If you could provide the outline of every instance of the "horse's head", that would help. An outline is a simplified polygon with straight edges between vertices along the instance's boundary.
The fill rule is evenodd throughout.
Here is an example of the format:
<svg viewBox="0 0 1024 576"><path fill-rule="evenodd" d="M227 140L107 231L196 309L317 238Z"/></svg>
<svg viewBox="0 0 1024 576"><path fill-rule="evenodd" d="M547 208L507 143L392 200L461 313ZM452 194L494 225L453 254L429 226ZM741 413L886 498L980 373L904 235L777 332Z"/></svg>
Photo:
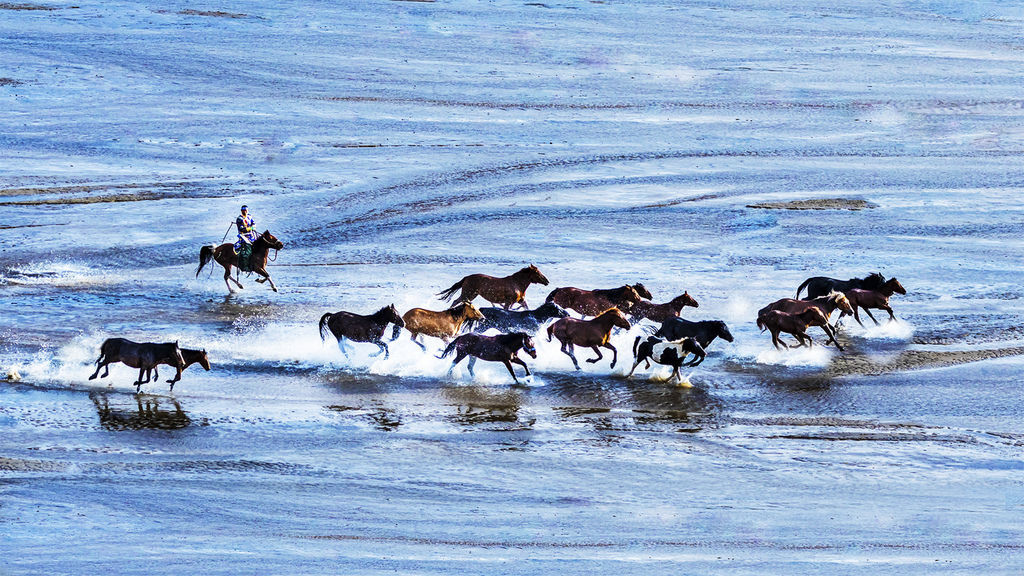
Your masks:
<svg viewBox="0 0 1024 576"><path fill-rule="evenodd" d="M282 242L269 232L269 230L265 230L263 234L259 237L271 248L278 250L283 249L284 246Z"/></svg>
<svg viewBox="0 0 1024 576"><path fill-rule="evenodd" d="M733 342L734 338L730 331L729 331L725 322L721 321L715 321L717 329L717 336L728 342Z"/></svg>
<svg viewBox="0 0 1024 576"><path fill-rule="evenodd" d="M398 327L404 327L405 323L403 319L399 314L397 309L393 303L379 311L387 322L393 324Z"/></svg>
<svg viewBox="0 0 1024 576"><path fill-rule="evenodd" d="M198 363L207 371L211 370L211 367L206 350L196 350L182 349L181 351L183 360L185 361L186 367L192 365L190 364Z"/></svg>
<svg viewBox="0 0 1024 576"><path fill-rule="evenodd" d="M535 265L531 264L520 271L525 273L528 280L532 283L537 283L543 285L548 285L549 281L540 271Z"/></svg>
<svg viewBox="0 0 1024 576"><path fill-rule="evenodd" d="M649 291L642 283L637 283L631 286L634 290L641 298L650 300L654 297L652 295Z"/></svg>
<svg viewBox="0 0 1024 576"><path fill-rule="evenodd" d="M700 307L698 303L693 297L688 294L688 292L684 292L684 294L677 297L672 300L672 304L676 307L680 308L687 306L696 307L694 308Z"/></svg>
<svg viewBox="0 0 1024 576"><path fill-rule="evenodd" d="M515 335L521 337L522 349L530 356L535 359L537 358L537 354L534 342L528 334L520 332Z"/></svg>
<svg viewBox="0 0 1024 576"><path fill-rule="evenodd" d="M624 286L622 294L621 303L627 311L635 304L639 302L643 299L640 293L632 286Z"/></svg>
<svg viewBox="0 0 1024 576"><path fill-rule="evenodd" d="M896 278L892 278L884 283L884 287L889 289L896 293L904 295L906 294L906 290Z"/></svg>
<svg viewBox="0 0 1024 576"><path fill-rule="evenodd" d="M535 317L541 321L553 318L565 318L569 316L569 313L563 308L553 302L547 302L535 310Z"/></svg>
<svg viewBox="0 0 1024 576"><path fill-rule="evenodd" d="M459 304L451 309L455 314L462 317L468 321L482 320L485 319L484 315L470 302L464 302Z"/></svg>
<svg viewBox="0 0 1024 576"><path fill-rule="evenodd" d="M613 326L619 327L628 330L631 326L629 322L623 314L617 307L613 307L600 314L595 320L602 318L610 320Z"/></svg>
<svg viewBox="0 0 1024 576"><path fill-rule="evenodd" d="M851 315L853 314L853 307L844 293L836 291L832 291L827 296L828 300L837 307L841 311Z"/></svg>

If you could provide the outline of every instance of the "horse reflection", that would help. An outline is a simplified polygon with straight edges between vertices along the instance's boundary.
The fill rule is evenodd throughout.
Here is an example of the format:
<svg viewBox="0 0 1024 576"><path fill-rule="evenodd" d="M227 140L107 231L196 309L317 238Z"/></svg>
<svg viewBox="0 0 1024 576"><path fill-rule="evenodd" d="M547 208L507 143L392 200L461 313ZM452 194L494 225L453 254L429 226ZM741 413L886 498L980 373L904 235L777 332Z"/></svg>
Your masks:
<svg viewBox="0 0 1024 576"><path fill-rule="evenodd" d="M451 401L457 412L448 418L453 422L468 426L487 424L517 424L519 429L531 429L535 421L535 417L520 421L519 410L523 400L521 395L516 391L493 392L485 388L476 386L455 386L443 388L444 396Z"/></svg>
<svg viewBox="0 0 1024 576"><path fill-rule="evenodd" d="M135 406L130 405L110 407L110 394L104 392L92 392L90 398L96 407L101 425L108 430L135 430L150 429L171 430L182 429L192 424L192 420L183 409L179 401L172 397L143 394L134 394Z"/></svg>

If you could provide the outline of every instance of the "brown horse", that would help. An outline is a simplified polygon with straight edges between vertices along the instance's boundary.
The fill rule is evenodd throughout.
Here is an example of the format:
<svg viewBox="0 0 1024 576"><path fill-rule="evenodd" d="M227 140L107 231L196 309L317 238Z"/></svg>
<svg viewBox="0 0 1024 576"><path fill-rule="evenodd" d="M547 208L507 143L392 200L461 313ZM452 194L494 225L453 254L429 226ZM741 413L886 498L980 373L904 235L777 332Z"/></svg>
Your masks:
<svg viewBox="0 0 1024 576"><path fill-rule="evenodd" d="M100 350L100 355L96 362L96 371L89 377L89 381L95 379L102 368L106 370L101 378L109 376L109 364L120 362L130 367L139 369L139 376L135 384L139 393L142 384L150 382L152 373L158 364L162 363L174 366L177 370L175 377L167 382L171 384L170 389L173 390L174 383L180 380L185 363L177 342L167 343L138 343L122 338L111 338L104 341Z"/></svg>
<svg viewBox="0 0 1024 576"><path fill-rule="evenodd" d="M763 333L765 327L761 320L762 316L773 309L793 314L798 314L811 307L817 308L828 318L837 309L841 310L841 315L847 313L852 314L853 310L849 301L843 293L833 291L827 295L808 300L801 300L785 298L778 300L759 310L757 324ZM842 347L835 338L834 329L827 324L821 326L829 338L826 345L830 342L835 343L838 349L842 352Z"/></svg>
<svg viewBox="0 0 1024 576"><path fill-rule="evenodd" d="M405 327L411 334L411 340L425 350L427 348L416 339L421 334L441 338L447 345L450 338L454 337L466 323L484 319L483 314L469 302L462 302L447 310L441 311L433 311L420 308L414 308L406 312L402 317ZM402 327L396 324L392 336L392 341L399 337Z"/></svg>
<svg viewBox="0 0 1024 576"><path fill-rule="evenodd" d="M621 310L630 311L634 305L642 300L641 296L633 286L626 285L617 289L605 290L586 290L573 287L565 287L557 288L548 295L546 302L552 302L566 309L571 309L585 316L595 316L611 308L617 308Z"/></svg>
<svg viewBox="0 0 1024 576"><path fill-rule="evenodd" d="M462 290L455 302L471 302L478 294L491 303L502 306L507 310L516 304L520 304L523 309L528 309L525 299L525 293L529 285L535 283L548 286L549 281L539 270L535 265L531 264L509 276L498 278L482 274L474 274L466 276L449 288L437 295L443 300L449 300L457 290Z"/></svg>
<svg viewBox="0 0 1024 576"><path fill-rule="evenodd" d="M561 351L571 358L576 369L581 369L573 352L573 346L591 347L597 355L597 358L587 359L587 363L595 363L603 358L599 347L609 348L613 353L613 357L610 368L614 368L617 358L617 350L609 341L610 334L613 327L629 329L631 325L619 309L613 307L603 312L591 320L582 320L571 318L563 318L550 325L547 330L549 343L553 338L558 338L561 343Z"/></svg>
<svg viewBox="0 0 1024 576"><path fill-rule="evenodd" d="M895 320L894 314L887 300L895 293L905 295L906 291L896 278L891 278L879 288L874 290L852 289L845 293L853 309L852 314L855 319L862 327L864 326L859 317L858 308L863 308L875 324L879 324L871 313L870 308L879 309L887 311L890 317L889 322Z"/></svg>
<svg viewBox="0 0 1024 576"><path fill-rule="evenodd" d="M206 371L210 371L211 367L206 350L180 349L181 354L184 364L182 371L186 369L190 366L197 363L201 365ZM174 366L170 361L173 357L166 357L157 364L164 364ZM159 378L158 371L158 366L154 366L154 370L153 377L154 381Z"/></svg>
<svg viewBox="0 0 1024 576"><path fill-rule="evenodd" d="M456 356L449 370L449 374L462 359L469 356L468 368L471 376L474 376L473 369L477 358L487 361L501 362L506 366L517 385L519 382L510 363L515 363L523 366L526 372L526 376L530 376L530 372L525 362L518 357L519 350L523 350L536 360L537 355L533 340L528 334L521 332L516 333L487 336L475 333L464 334L458 337L447 346L438 358L444 358L455 352Z"/></svg>
<svg viewBox="0 0 1024 576"><path fill-rule="evenodd" d="M780 344L785 348L791 347L778 338L780 332L788 333L796 337L799 343L796 347L800 347L806 345L810 346L814 343L806 332L809 326L827 326L827 318L817 307L810 307L798 314L792 314L778 310L769 311L759 318L759 324L764 326L771 333L773 345L778 349Z"/></svg>
<svg viewBox="0 0 1024 576"><path fill-rule="evenodd" d="M225 268L224 279L230 293L234 292L229 281L234 282L240 290L244 288L237 278L231 278L231 270L233 266L241 271L237 256L231 243L225 243L218 246L208 245L201 248L199 258L199 265L196 272L197 278L202 268L212 259ZM266 269L270 249L279 250L285 245L267 230L253 243L249 269L261 276L256 281L260 283L268 282L274 291L278 291Z"/></svg>
<svg viewBox="0 0 1024 576"><path fill-rule="evenodd" d="M647 300L642 300L634 304L630 310L633 322L645 318L657 322L663 322L672 317L678 317L684 306L699 307L698 302L686 292L664 304L655 304Z"/></svg>
<svg viewBox="0 0 1024 576"><path fill-rule="evenodd" d="M383 352L386 360L389 356L389 350L382 337L388 324L394 324L397 330L406 325L404 321L399 315L393 304L383 308L371 315L361 315L343 311L332 313L327 313L322 316L319 323L319 329L322 340L326 340L328 330L336 339L340 350L347 356L348 354L344 341L346 338L356 342L366 342L375 344L380 348L374 356Z"/></svg>

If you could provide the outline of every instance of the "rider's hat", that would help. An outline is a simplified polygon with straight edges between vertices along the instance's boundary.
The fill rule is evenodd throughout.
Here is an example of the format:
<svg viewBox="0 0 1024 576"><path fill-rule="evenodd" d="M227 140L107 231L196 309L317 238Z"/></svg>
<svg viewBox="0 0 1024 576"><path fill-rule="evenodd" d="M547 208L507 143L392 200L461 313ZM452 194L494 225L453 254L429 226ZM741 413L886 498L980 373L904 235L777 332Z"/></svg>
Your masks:
<svg viewBox="0 0 1024 576"><path fill-rule="evenodd" d="M248 209L247 205L243 205L242 207L241 205L241 210L248 210Z"/></svg>

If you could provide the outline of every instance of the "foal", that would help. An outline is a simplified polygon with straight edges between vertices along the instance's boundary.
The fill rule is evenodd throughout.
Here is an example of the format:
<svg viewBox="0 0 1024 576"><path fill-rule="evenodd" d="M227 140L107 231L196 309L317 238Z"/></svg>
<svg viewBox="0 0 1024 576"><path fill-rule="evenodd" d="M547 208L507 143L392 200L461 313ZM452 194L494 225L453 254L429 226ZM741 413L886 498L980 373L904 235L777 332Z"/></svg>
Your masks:
<svg viewBox="0 0 1024 576"><path fill-rule="evenodd" d="M607 348L614 352L610 367L614 368L617 358L617 350L609 341L610 334L613 327L630 328L629 322L618 308L610 308L591 320L582 320L571 318L563 318L550 325L547 330L549 343L554 338L558 338L561 343L561 351L571 358L576 369L581 369L573 352L573 346L591 347L597 355L597 358L587 359L587 363L595 363L603 358L599 347Z"/></svg>
<svg viewBox="0 0 1024 576"><path fill-rule="evenodd" d="M887 301L893 293L906 294L906 290L894 277L883 284L880 288L873 290L854 289L848 290L845 294L852 306L852 314L855 319L862 327L864 326L858 315L858 308L863 308L875 324L879 324L871 313L870 308L879 309L887 311L890 317L890 322L896 319L893 312Z"/></svg>
<svg viewBox="0 0 1024 576"><path fill-rule="evenodd" d="M456 356L449 370L449 375L461 360L469 356L468 368L471 376L475 376L473 370L477 358L487 361L502 362L506 367L516 383L520 384L510 363L515 363L524 367L527 377L531 374L525 362L518 357L519 350L523 350L536 360L537 355L533 340L529 335L523 332L519 332L511 334L501 334L494 336L487 336L476 333L463 334L451 342L438 358L444 358L455 352Z"/></svg>
<svg viewBox="0 0 1024 576"><path fill-rule="evenodd" d="M786 348L791 347L778 338L780 332L788 333L796 337L799 343L796 347L800 347L805 345L809 346L814 343L806 332L807 328L812 325L823 326L827 324L827 319L818 308L811 307L800 314L792 314L776 310L767 311L763 316L758 318L759 325L763 325L762 332L765 328L770 331L773 343L778 350L780 344Z"/></svg>

